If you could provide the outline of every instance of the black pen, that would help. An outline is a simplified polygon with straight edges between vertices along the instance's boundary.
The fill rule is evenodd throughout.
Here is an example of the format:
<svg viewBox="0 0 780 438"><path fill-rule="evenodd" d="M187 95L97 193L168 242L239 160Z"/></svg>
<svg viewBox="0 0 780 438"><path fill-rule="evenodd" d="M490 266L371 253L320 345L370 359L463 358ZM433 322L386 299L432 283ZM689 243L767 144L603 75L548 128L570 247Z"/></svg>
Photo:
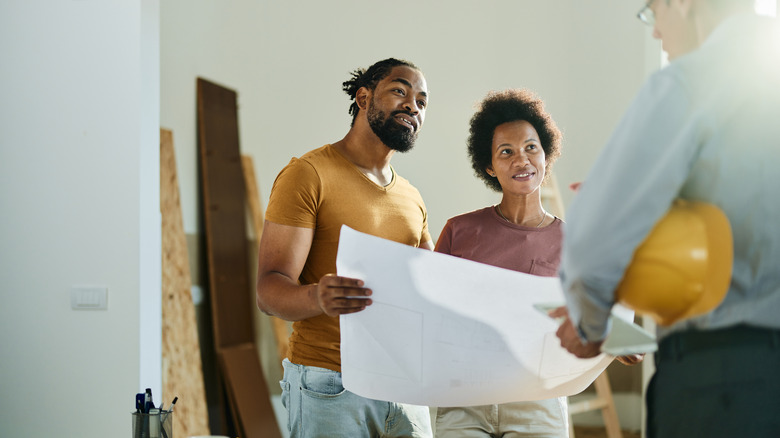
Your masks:
<svg viewBox="0 0 780 438"><path fill-rule="evenodd" d="M150 388L146 388L145 395L145 402L144 411L145 413L149 413L149 412L154 406L151 389Z"/></svg>
<svg viewBox="0 0 780 438"><path fill-rule="evenodd" d="M164 424L167 419L167 418L173 410L176 403L178 399L177 395L173 400L170 407L167 411L162 411L165 412L165 416L162 420L162 421Z"/></svg>
<svg viewBox="0 0 780 438"><path fill-rule="evenodd" d="M165 423L167 422L168 417L173 410L176 403L178 399L177 395L173 400L170 407L167 411L163 411L164 413L164 417L162 418L161 425L161 429L163 434L163 438L168 438L167 435L165 427Z"/></svg>
<svg viewBox="0 0 780 438"><path fill-rule="evenodd" d="M136 398L136 406L138 413L144 413L145 394L143 393L137 393Z"/></svg>
<svg viewBox="0 0 780 438"><path fill-rule="evenodd" d="M144 422L143 413L143 403L144 397L142 393L138 393L136 396L136 413L134 416L135 421L134 425L134 429L136 436L143 433L143 426Z"/></svg>

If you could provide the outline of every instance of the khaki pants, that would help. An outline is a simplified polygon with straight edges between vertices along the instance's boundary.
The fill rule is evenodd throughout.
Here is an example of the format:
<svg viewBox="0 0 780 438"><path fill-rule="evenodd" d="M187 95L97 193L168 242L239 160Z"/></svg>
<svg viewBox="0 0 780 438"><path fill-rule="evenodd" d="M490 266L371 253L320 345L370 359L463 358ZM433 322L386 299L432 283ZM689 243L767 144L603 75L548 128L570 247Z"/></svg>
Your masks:
<svg viewBox="0 0 780 438"><path fill-rule="evenodd" d="M519 402L494 405L463 407L441 407L437 409L435 425L435 437L442 438L503 437L568 438L568 414L566 397L552 399L529 402Z"/></svg>

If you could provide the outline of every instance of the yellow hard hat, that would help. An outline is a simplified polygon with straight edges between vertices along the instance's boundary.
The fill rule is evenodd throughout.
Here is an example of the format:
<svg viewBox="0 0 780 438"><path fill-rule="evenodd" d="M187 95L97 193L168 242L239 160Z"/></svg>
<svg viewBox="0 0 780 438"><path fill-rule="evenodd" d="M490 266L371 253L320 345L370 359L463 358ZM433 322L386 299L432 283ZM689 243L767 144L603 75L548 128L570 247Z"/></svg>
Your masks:
<svg viewBox="0 0 780 438"><path fill-rule="evenodd" d="M620 284L616 290L616 300L640 314L652 317L659 325L667 326L684 319L710 312L723 300L728 290L731 278L733 255L731 227L726 216L718 207L707 203L677 199L666 215L658 222L642 244L637 248Z"/></svg>

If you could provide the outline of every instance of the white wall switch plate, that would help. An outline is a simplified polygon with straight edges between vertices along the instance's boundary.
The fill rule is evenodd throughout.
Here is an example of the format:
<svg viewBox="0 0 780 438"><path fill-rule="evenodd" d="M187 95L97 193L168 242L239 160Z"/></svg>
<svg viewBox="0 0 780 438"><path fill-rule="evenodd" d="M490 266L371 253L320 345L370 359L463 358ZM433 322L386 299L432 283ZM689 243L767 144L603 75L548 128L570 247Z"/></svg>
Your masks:
<svg viewBox="0 0 780 438"><path fill-rule="evenodd" d="M107 310L107 296L108 290L107 286L71 286L71 306L73 310Z"/></svg>

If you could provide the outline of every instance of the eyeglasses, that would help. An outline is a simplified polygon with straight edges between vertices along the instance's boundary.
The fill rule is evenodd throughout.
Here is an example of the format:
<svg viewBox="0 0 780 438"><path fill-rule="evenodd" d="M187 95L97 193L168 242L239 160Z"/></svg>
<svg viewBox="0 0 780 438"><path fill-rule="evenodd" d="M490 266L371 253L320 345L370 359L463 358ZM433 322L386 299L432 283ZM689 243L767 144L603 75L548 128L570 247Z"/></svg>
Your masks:
<svg viewBox="0 0 780 438"><path fill-rule="evenodd" d="M655 0L649 0L641 10L637 14L637 18L647 25L650 26L654 26L655 20L655 16L653 11L650 7Z"/></svg>

